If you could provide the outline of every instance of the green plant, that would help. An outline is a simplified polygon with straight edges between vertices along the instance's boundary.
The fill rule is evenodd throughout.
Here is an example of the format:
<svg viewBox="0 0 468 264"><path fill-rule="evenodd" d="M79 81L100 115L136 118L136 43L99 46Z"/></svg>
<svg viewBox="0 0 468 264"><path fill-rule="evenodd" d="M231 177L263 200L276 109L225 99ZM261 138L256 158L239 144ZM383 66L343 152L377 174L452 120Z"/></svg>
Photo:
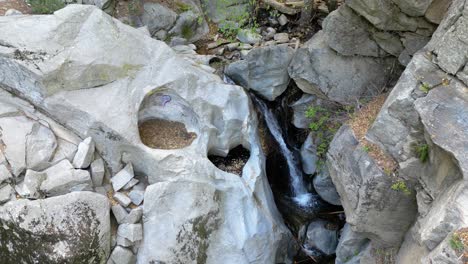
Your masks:
<svg viewBox="0 0 468 264"><path fill-rule="evenodd" d="M411 194L411 192L404 181L402 180L398 180L398 181L393 184L392 183L391 189L395 191L401 191L407 195Z"/></svg>
<svg viewBox="0 0 468 264"><path fill-rule="evenodd" d="M64 6L65 8L65 4L63 1L59 0L29 0L28 3L29 3L31 7L32 13L37 14L51 14L58 10L63 8Z"/></svg>
<svg viewBox="0 0 468 264"><path fill-rule="evenodd" d="M427 94L432 88L428 83L424 83L424 82L420 85L419 89L425 93Z"/></svg>
<svg viewBox="0 0 468 264"><path fill-rule="evenodd" d="M428 161L429 157L429 146L426 144L421 144L416 146L416 152L419 159L422 163L424 163Z"/></svg>
<svg viewBox="0 0 468 264"><path fill-rule="evenodd" d="M305 116L310 119L309 128L313 134L313 137L316 144L316 153L319 158L317 162L317 167L320 169L324 165L324 161L330 144L333 138L341 123L337 121L336 116L342 115L342 110L331 111L327 109L320 106L312 106L307 108L305 112Z"/></svg>
<svg viewBox="0 0 468 264"><path fill-rule="evenodd" d="M250 30L255 33L258 28L258 25L255 19L256 15L256 10L258 6L257 0L249 0L248 4L253 11L242 9L238 10L226 9L232 4L226 0L218 0L216 4L216 8L226 19L219 23L218 31L226 38L232 41L236 36L240 29L246 29Z"/></svg>
<svg viewBox="0 0 468 264"><path fill-rule="evenodd" d="M456 233L452 235L449 242L452 249L458 251L462 251L464 249L464 245L460 238L458 234L456 234Z"/></svg>
<svg viewBox="0 0 468 264"><path fill-rule="evenodd" d="M192 10L192 6L188 4L181 2L177 2L179 1L175 2L176 10L177 11L180 13L186 12Z"/></svg>
<svg viewBox="0 0 468 264"><path fill-rule="evenodd" d="M364 152L369 152L370 151L370 147L368 146L363 146L362 149Z"/></svg>

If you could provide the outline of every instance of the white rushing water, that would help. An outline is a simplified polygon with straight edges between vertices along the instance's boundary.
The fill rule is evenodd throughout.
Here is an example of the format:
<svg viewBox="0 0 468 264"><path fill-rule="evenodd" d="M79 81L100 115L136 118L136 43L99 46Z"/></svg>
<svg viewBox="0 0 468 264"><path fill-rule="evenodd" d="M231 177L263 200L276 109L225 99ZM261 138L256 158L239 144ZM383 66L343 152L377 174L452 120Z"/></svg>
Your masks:
<svg viewBox="0 0 468 264"><path fill-rule="evenodd" d="M263 101L255 97L253 97L260 109L263 114L268 128L275 139L278 143L280 147L282 155L285 157L288 166L290 178L291 186L293 194L293 198L299 205L304 206L309 205L312 198L312 194L308 193L303 180L301 168L300 169L299 164L294 157L293 152L289 148L285 141L281 128L276 117Z"/></svg>

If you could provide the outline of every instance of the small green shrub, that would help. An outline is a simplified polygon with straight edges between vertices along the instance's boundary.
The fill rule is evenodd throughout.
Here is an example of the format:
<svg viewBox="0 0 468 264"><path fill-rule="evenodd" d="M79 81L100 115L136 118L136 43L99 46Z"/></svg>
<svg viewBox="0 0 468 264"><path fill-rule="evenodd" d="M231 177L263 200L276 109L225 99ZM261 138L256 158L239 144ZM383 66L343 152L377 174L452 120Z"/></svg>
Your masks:
<svg viewBox="0 0 468 264"><path fill-rule="evenodd" d="M422 83L419 88L422 91L427 94L432 88L428 83Z"/></svg>
<svg viewBox="0 0 468 264"><path fill-rule="evenodd" d="M421 144L417 146L416 147L416 152L420 161L423 163L427 162L429 158L429 146L426 144Z"/></svg>
<svg viewBox="0 0 468 264"><path fill-rule="evenodd" d="M368 146L363 146L362 149L364 152L369 152L370 151L370 147Z"/></svg>
<svg viewBox="0 0 468 264"><path fill-rule="evenodd" d="M457 234L453 234L449 242L452 249L458 251L460 251L464 250L464 245L460 238Z"/></svg>
<svg viewBox="0 0 468 264"><path fill-rule="evenodd" d="M188 4L181 2L177 2L179 1L175 2L176 10L179 14L180 13L186 12L192 10L192 6Z"/></svg>
<svg viewBox="0 0 468 264"><path fill-rule="evenodd" d="M63 8L64 6L65 8L65 4L63 1L59 0L29 0L28 3L30 4L31 8L33 14L51 14L58 10Z"/></svg>
<svg viewBox="0 0 468 264"><path fill-rule="evenodd" d="M398 180L396 183L392 184L391 189L395 191L400 191L406 194L407 195L411 194L411 192L404 181L402 180Z"/></svg>

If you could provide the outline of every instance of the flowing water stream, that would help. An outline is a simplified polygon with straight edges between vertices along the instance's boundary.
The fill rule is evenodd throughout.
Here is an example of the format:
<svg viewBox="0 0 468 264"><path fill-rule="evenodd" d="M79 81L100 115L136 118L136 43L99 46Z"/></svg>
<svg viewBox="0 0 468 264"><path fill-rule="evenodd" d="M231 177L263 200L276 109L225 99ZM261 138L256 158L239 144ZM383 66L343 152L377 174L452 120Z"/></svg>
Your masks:
<svg viewBox="0 0 468 264"><path fill-rule="evenodd" d="M277 142L280 148L281 152L285 159L288 167L291 187L292 195L293 200L297 202L301 206L305 207L310 205L313 197L313 195L307 191L303 178L302 170L299 163L295 157L293 152L290 148L286 142L280 125L276 117L273 113L264 102L260 99L254 96L252 96L253 99L258 106L264 117L267 126L271 134Z"/></svg>

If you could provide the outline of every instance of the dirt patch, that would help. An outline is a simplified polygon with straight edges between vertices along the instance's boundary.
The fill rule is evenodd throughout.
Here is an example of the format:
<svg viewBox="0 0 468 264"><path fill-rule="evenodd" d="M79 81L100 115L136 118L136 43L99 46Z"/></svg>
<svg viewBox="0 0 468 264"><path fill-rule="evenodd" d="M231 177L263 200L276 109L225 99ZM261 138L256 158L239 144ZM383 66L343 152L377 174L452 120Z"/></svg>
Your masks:
<svg viewBox="0 0 468 264"><path fill-rule="evenodd" d="M24 14L31 14L31 8L27 5L25 1L21 0L3 0L5 1L0 1L0 15L3 16L7 10L11 9L15 9L23 13Z"/></svg>
<svg viewBox="0 0 468 264"><path fill-rule="evenodd" d="M396 170L397 164L395 160L386 153L378 146L366 140L365 136L368 130L373 123L380 110L386 99L387 94L383 94L376 97L368 103L368 104L352 115L352 117L349 122L350 125L354 133L361 145L364 151L368 152L369 156L373 158L377 163L380 168L384 170L385 173L389 174Z"/></svg>
<svg viewBox="0 0 468 264"><path fill-rule="evenodd" d="M230 151L226 157L214 156L210 156L208 157L213 164L220 169L227 172L235 174L241 176L243 168L250 156L250 152L246 149L241 146L238 146Z"/></svg>
<svg viewBox="0 0 468 264"><path fill-rule="evenodd" d="M462 259L462 263L468 263L468 228L462 228L457 231L454 234L451 239L450 243L452 248L457 254L457 257L459 254L461 261Z"/></svg>
<svg viewBox="0 0 468 264"><path fill-rule="evenodd" d="M198 136L192 132L187 132L186 128L184 124L179 122L169 121L161 119L152 119L142 122L139 126L139 131L142 142L149 147L157 149L179 149L190 145L194 140Z"/></svg>

